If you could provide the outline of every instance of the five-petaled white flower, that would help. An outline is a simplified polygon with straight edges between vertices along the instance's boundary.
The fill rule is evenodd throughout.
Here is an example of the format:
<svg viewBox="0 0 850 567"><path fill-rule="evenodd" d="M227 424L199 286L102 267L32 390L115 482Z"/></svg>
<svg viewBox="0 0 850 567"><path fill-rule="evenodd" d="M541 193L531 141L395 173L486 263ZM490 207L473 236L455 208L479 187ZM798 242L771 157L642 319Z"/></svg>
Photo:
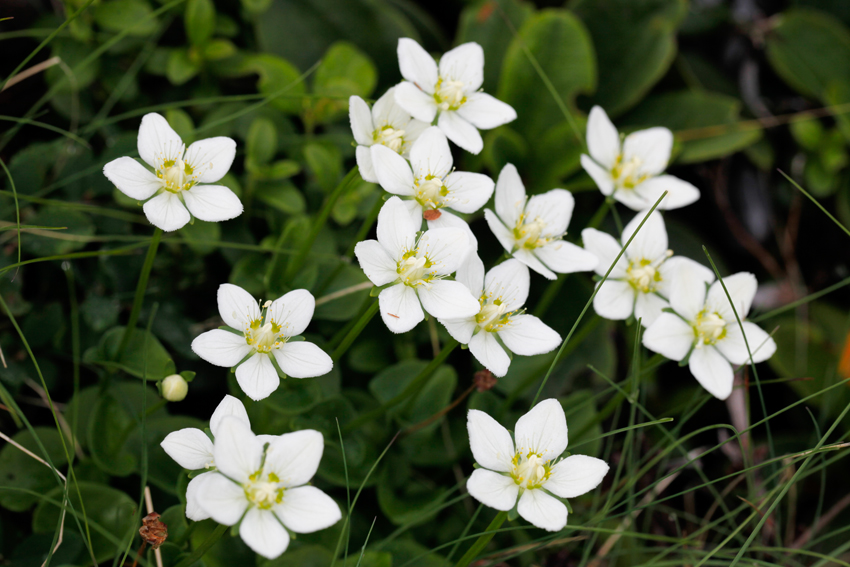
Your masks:
<svg viewBox="0 0 850 567"><path fill-rule="evenodd" d="M414 119L394 101L395 86L377 100L371 110L363 99L357 96L351 96L349 100L349 115L352 132L357 143L356 158L361 177L368 182L379 183L373 168L370 146L381 145L408 159L412 145L424 130L428 127L427 123Z"/></svg>
<svg viewBox="0 0 850 567"><path fill-rule="evenodd" d="M473 472L467 483L468 493L484 504L501 511L511 511L516 505L518 514L535 526L550 531L559 531L567 525L567 507L557 498L573 498L589 492L599 485L609 468L603 460L583 455L573 455L561 460L557 460L567 447L568 436L567 425L563 409L557 400L548 399L539 403L517 421L514 433L515 443L507 429L487 414L476 409L468 412L468 428L471 452L480 467Z"/></svg>
<svg viewBox="0 0 850 567"><path fill-rule="evenodd" d="M167 454L184 469L191 470L204 470L208 471L196 476L188 483L186 497L187 502L185 513L188 518L195 521L200 521L210 517L200 505L198 501L197 490L204 477L213 473L210 469L215 469L214 448L213 442L204 431L194 428L185 428L168 434L160 445ZM250 427L250 422L243 404L236 398L226 394L212 415L209 428L213 438L217 435L220 424L225 417L230 416Z"/></svg>
<svg viewBox="0 0 850 567"><path fill-rule="evenodd" d="M150 223L166 232L177 230L190 222L192 216L204 221L217 222L235 218L242 213L243 207L239 199L229 188L219 185L200 185L219 181L228 172L235 156L235 141L227 137L215 137L194 142L187 150L180 137L160 114L150 113L143 117L139 131L137 144L140 157L155 170L155 175L133 158L123 156L104 165L103 173L121 192L134 199L145 202L143 210Z"/></svg>
<svg viewBox="0 0 850 567"><path fill-rule="evenodd" d="M633 316L641 320L643 326L648 327L661 315L663 309L669 306L668 301L671 283L678 269L684 264L692 265L694 270L701 270L706 281L713 279L711 270L686 257L676 256L668 248L668 239L664 221L660 213L654 211L636 235L596 294L593 304L595 311L604 318L614 320L623 320ZM609 234L590 228L582 230L582 238L586 249L595 254L599 260L595 270L600 277L606 273L626 242L631 238L646 215L644 211L639 213L626 225L621 238L622 244Z"/></svg>
<svg viewBox="0 0 850 567"><path fill-rule="evenodd" d="M669 300L674 313L664 312L643 334L643 344L651 350L677 361L687 360L691 373L708 392L720 399L725 399L730 395L733 385L733 370L731 364L741 365L749 362L748 344L753 357L753 362L761 362L771 357L776 349L776 344L766 332L753 323L744 321L757 290L757 281L753 274L741 272L722 279L729 293L728 298L719 280L709 286L705 274L689 265L683 265L674 276ZM735 311L742 321L747 342L735 316ZM734 312L729 297L734 304Z"/></svg>
<svg viewBox="0 0 850 567"><path fill-rule="evenodd" d="M638 211L650 208L665 190L669 192L659 205L660 209L673 209L683 207L697 201L700 196L699 190L690 183L670 175L660 175L667 167L673 144L673 136L668 128L658 127L637 131L626 136L621 144L620 135L602 108L596 106L591 109L587 124L587 145L590 156L583 154L580 163L605 196L610 196L632 209Z"/></svg>
<svg viewBox="0 0 850 567"><path fill-rule="evenodd" d="M239 524L239 535L248 546L263 557L274 559L285 551L290 541L290 533L311 533L331 526L341 519L340 508L330 497L319 489L307 484L317 471L323 452L323 435L316 430L303 430L276 436L255 436L246 423L233 417L225 417L220 423L214 445L215 473L202 475L197 491L197 502L207 515L218 523L231 526Z"/></svg>
<svg viewBox="0 0 850 567"><path fill-rule="evenodd" d="M405 202L415 226L420 227L423 219L427 220L429 228L456 227L466 230L473 249L477 249L477 241L465 221L444 209L449 208L462 213L472 213L480 209L490 198L494 189L494 182L487 176L479 173L457 172L452 170L453 158L445 135L438 127L429 127L414 144L410 152L410 164L398 154L385 146L375 145L371 148L374 170L382 187L389 192L407 198Z"/></svg>
<svg viewBox="0 0 850 567"><path fill-rule="evenodd" d="M510 358L503 348L502 344L515 354L529 356L547 353L558 347L561 341L560 335L535 316L523 313L522 307L528 295L530 279L528 268L518 260L510 259L493 268L485 275L483 263L475 253L471 253L457 272L456 279L464 284L479 300L480 310L476 315L462 319L454 318L439 320L460 344L467 344L474 357L497 377L505 376L510 363Z"/></svg>
<svg viewBox="0 0 850 567"><path fill-rule="evenodd" d="M379 295L379 304L382 318L389 330L395 333L407 332L424 319L423 309L434 317L470 317L479 311L479 303L462 283L443 279L456 271L470 250L466 231L458 228L439 228L426 231L417 237L418 226L414 225L406 207L398 197L390 197L379 213L377 224L377 240L360 241L355 248L355 253L366 276L377 286L384 287Z"/></svg>
<svg viewBox="0 0 850 567"><path fill-rule="evenodd" d="M307 290L294 290L273 301L267 301L261 306L246 290L231 284L222 284L218 291L218 305L220 316L229 328L208 331L196 337L191 346L192 350L205 360L218 366L235 367L236 380L244 392L254 400L264 399L278 388L281 374L295 378L308 378L324 375L332 369L332 360L326 353L313 343L293 339L306 329L314 312L315 300Z"/></svg>
<svg viewBox="0 0 850 567"><path fill-rule="evenodd" d="M598 261L595 255L574 244L562 240L570 221L574 206L574 199L571 193L562 189L554 189L546 193L527 198L524 186L515 167L508 163L500 172L495 191L495 212L485 208L485 217L491 230L508 253L548 279L556 279L556 273L568 273L595 269Z"/></svg>
<svg viewBox="0 0 850 567"><path fill-rule="evenodd" d="M511 106L479 90L483 82L484 53L480 45L473 42L462 44L442 55L438 64L414 39L400 38L397 49L401 74L406 80L396 86L395 101L415 118L431 124L439 113L437 125L449 139L460 147L476 155L483 149L483 142L478 129L491 129L515 120L517 114Z"/></svg>

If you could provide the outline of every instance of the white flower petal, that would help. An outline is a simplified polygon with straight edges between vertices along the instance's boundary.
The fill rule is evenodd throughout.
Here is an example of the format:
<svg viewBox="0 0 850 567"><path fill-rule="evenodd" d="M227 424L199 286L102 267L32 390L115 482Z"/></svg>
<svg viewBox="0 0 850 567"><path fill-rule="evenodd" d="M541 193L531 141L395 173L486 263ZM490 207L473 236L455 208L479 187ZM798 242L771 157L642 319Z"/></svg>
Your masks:
<svg viewBox="0 0 850 567"><path fill-rule="evenodd" d="M567 230L574 208L574 197L570 192L562 189L553 189L543 194L532 196L525 207L525 212L528 219L541 219L546 225L540 236L547 237L554 237L563 235Z"/></svg>
<svg viewBox="0 0 850 567"><path fill-rule="evenodd" d="M635 305L635 291L629 283L617 280L609 279L597 285L600 286L593 301L593 305L594 309L598 315L606 319L613 320L623 320L628 318L633 313Z"/></svg>
<svg viewBox="0 0 850 567"><path fill-rule="evenodd" d="M703 278L706 273L702 270L696 269L692 264L682 263L671 279L669 286L670 292L669 300L673 310L688 321L694 321L697 315L704 307L706 300L706 282Z"/></svg>
<svg viewBox="0 0 850 567"><path fill-rule="evenodd" d="M545 489L562 498L572 498L580 496L596 488L602 481L609 469L609 465L600 459L582 455L572 455L556 464L549 479L545 482Z"/></svg>
<svg viewBox="0 0 850 567"><path fill-rule="evenodd" d="M471 317L479 313L480 306L478 300L474 298L466 286L456 281L437 280L432 282L427 286L421 286L417 288L417 294L425 311L436 318L460 318Z"/></svg>
<svg viewBox="0 0 850 567"><path fill-rule="evenodd" d="M731 394L734 380L731 364L721 354L716 348L707 345L702 348L694 349L689 358L689 368L692 374L707 391L719 399L724 400Z"/></svg>
<svg viewBox="0 0 850 567"><path fill-rule="evenodd" d="M191 144L187 150L184 161L194 169L193 178L200 183L214 183L220 180L229 170L234 160L236 153L236 142L228 137L215 137L197 141Z"/></svg>
<svg viewBox="0 0 850 567"><path fill-rule="evenodd" d="M452 172L446 178L445 185L449 192L448 196L451 200L447 206L456 211L463 213L472 213L477 211L488 202L493 193L495 185L491 178L483 174L466 172Z"/></svg>
<svg viewBox="0 0 850 567"><path fill-rule="evenodd" d="M187 518L193 521L202 521L211 517L204 509L200 503L198 493L203 482L212 475L217 475L217 473L211 472L207 472L199 475L191 479L187 485L186 496L186 502L185 513Z"/></svg>
<svg viewBox="0 0 850 567"><path fill-rule="evenodd" d="M225 395L222 400L216 408L210 419L210 430L214 437L217 434L218 428L222 420L226 417L231 416L241 421L250 428L250 421L245 408L241 401L230 395Z"/></svg>
<svg viewBox="0 0 850 567"><path fill-rule="evenodd" d="M592 228L587 228L582 231L582 239L586 250L592 253L599 259L594 271L599 275L605 275L610 267L621 251L621 245L613 236ZM627 256L628 250L619 259L609 275L609 279L617 279L625 277L628 264Z"/></svg>
<svg viewBox="0 0 850 567"><path fill-rule="evenodd" d="M235 218L243 213L243 205L234 192L225 186L213 185L197 185L183 192L186 205L193 216L201 220L211 222L220 222Z"/></svg>
<svg viewBox="0 0 850 567"><path fill-rule="evenodd" d="M196 488L196 500L206 515L222 525L235 525L242 517L249 504L242 487L219 473L205 473L197 478L201 479Z"/></svg>
<svg viewBox="0 0 850 567"><path fill-rule="evenodd" d="M668 193L659 205L658 209L669 210L680 208L696 202L700 197L700 191L690 183L670 175L662 175L648 179L637 186L635 190L639 195L644 208L649 207L667 190Z"/></svg>
<svg viewBox="0 0 850 567"><path fill-rule="evenodd" d="M561 338L558 333L546 325L537 317L527 314L519 314L511 317L509 325L498 331L499 337L508 349L517 354L525 356L532 356L547 353L557 348L561 343Z"/></svg>
<svg viewBox="0 0 850 567"><path fill-rule="evenodd" d="M193 470L203 469L213 461L213 443L202 430L194 428L186 428L169 433L160 444L165 452L184 469Z"/></svg>
<svg viewBox="0 0 850 567"><path fill-rule="evenodd" d="M333 363L329 355L316 345L307 341L288 342L272 352L282 371L291 378L311 378L325 375L333 369Z"/></svg>
<svg viewBox="0 0 850 567"><path fill-rule="evenodd" d="M567 446L568 439L566 418L561 404L556 399L548 399L540 402L518 420L515 429L515 441L517 452L524 452L532 451L541 455L544 461L555 459L563 453Z"/></svg>
<svg viewBox="0 0 850 567"><path fill-rule="evenodd" d="M467 100L457 111L460 116L475 127L484 130L492 129L515 120L517 116L515 110L509 105L482 91L467 95Z"/></svg>
<svg viewBox="0 0 850 567"><path fill-rule="evenodd" d="M413 145L410 151L410 165L416 178L420 180L428 176L443 178L452 170L453 159L446 136L438 127L431 126L424 131Z"/></svg>
<svg viewBox="0 0 850 567"><path fill-rule="evenodd" d="M719 313L728 324L737 324L735 313L743 320L749 312L758 287L756 277L751 273L741 272L721 279L726 286L725 292L720 281L716 281L709 287L706 304ZM734 304L735 312L731 309ZM726 291L730 294L727 298ZM730 304L730 297L733 302Z"/></svg>
<svg viewBox="0 0 850 567"><path fill-rule="evenodd" d="M471 253L457 270L455 280L465 285L475 297L480 297L484 289L485 279L485 270L483 262L476 253Z"/></svg>
<svg viewBox="0 0 850 567"><path fill-rule="evenodd" d="M530 268L550 280L554 280L557 279L557 275L540 261L540 259L529 249L522 247L513 252L513 257L524 263Z"/></svg>
<svg viewBox="0 0 850 567"><path fill-rule="evenodd" d="M382 207L378 215L377 226L377 238L380 243L394 260L399 260L404 252L414 247L416 234L419 227L412 224L410 215L402 200L397 197L391 197Z"/></svg>
<svg viewBox="0 0 850 567"><path fill-rule="evenodd" d="M456 111L447 110L440 112L437 125L444 132L448 139L464 150L477 155L483 148L483 141L477 128L465 119Z"/></svg>
<svg viewBox="0 0 850 567"><path fill-rule="evenodd" d="M404 128L405 133L404 138L405 141L402 154L404 157L409 158L410 150L412 146L418 139L432 124L413 118L408 122ZM409 116L400 106L396 105L408 118Z"/></svg>
<svg viewBox="0 0 850 567"><path fill-rule="evenodd" d="M497 377L503 377L507 373L510 363L510 357L498 342L493 333L483 330L472 336L468 343L468 348L471 354L488 370Z"/></svg>
<svg viewBox="0 0 850 567"><path fill-rule="evenodd" d="M219 313L225 324L237 330L242 331L253 321L261 318L261 312L258 303L255 298L241 287L231 284L220 284L217 294L217 300Z"/></svg>
<svg viewBox="0 0 850 567"><path fill-rule="evenodd" d="M123 193L131 198L143 201L154 195L162 186L162 182L152 173L136 160L129 157L121 157L106 164L103 169L104 175Z"/></svg>
<svg viewBox="0 0 850 567"><path fill-rule="evenodd" d="M242 483L248 482L249 476L259 470L261 464L263 452L263 445L252 432L249 426L237 417L225 416L220 423L214 445L214 452L215 464L218 471L235 481Z"/></svg>
<svg viewBox="0 0 850 567"><path fill-rule="evenodd" d="M474 498L483 504L492 508L503 511L509 511L516 505L519 487L510 476L505 476L486 469L475 469L466 484L468 493Z"/></svg>
<svg viewBox="0 0 850 567"><path fill-rule="evenodd" d="M491 230L505 250L509 253L512 253L515 244L515 240L512 233L502 222L495 212L489 209L485 209L484 212L485 219Z"/></svg>
<svg viewBox="0 0 850 567"><path fill-rule="evenodd" d="M370 147L372 166L382 188L392 194L406 196L413 195L414 179L408 162L395 151L381 144L376 144Z"/></svg>
<svg viewBox="0 0 850 567"><path fill-rule="evenodd" d="M648 327L654 323L663 312L663 309L669 307L669 303L664 299L655 293L647 293L637 292L634 308L634 314L636 319L640 319L643 326Z"/></svg>
<svg viewBox="0 0 850 567"><path fill-rule="evenodd" d="M520 498L517 508L519 515L536 527L552 532L559 531L565 527L567 522L567 508L563 503L539 489L526 490Z"/></svg>
<svg viewBox="0 0 850 567"><path fill-rule="evenodd" d="M500 173L496 183L495 194L495 210L499 217L505 225L512 228L517 223L526 203L526 191L521 179L516 168L513 164L508 163L503 168Z"/></svg>
<svg viewBox="0 0 850 567"><path fill-rule="evenodd" d="M150 223L166 232L171 232L183 227L191 220L190 214L180 200L177 195L169 192L164 192L159 195L147 201L143 206L143 210Z"/></svg>
<svg viewBox="0 0 850 567"><path fill-rule="evenodd" d="M246 514L239 527L239 532L242 539L254 552L268 559L274 559L281 555L288 547L290 540L289 534L272 511L253 507Z"/></svg>
<svg viewBox="0 0 850 567"><path fill-rule="evenodd" d="M444 80L462 81L465 92L472 93L478 90L483 82L484 53L482 48L478 43L470 42L459 45L443 54L439 62L439 76Z"/></svg>
<svg viewBox="0 0 850 567"><path fill-rule="evenodd" d="M316 472L322 457L324 447L323 436L320 432L307 429L284 434L277 437L270 444L266 453L266 467L277 475L283 485L288 488L292 488L306 484L312 479Z"/></svg>
<svg viewBox="0 0 850 567"><path fill-rule="evenodd" d="M679 270L683 268L691 270L695 273L696 279L703 282L710 283L714 281L714 273L712 269L684 256L673 256L660 265L658 269L661 279L658 285L658 292L663 296L669 298L672 290L671 285L674 280Z"/></svg>
<svg viewBox="0 0 850 567"><path fill-rule="evenodd" d="M371 137L373 129L380 129L386 126L389 126L395 129L404 129L406 134L404 138L408 139L407 130L407 126L411 118L410 114L405 111L395 102L395 87L390 87L375 103L371 111L370 130L367 134Z"/></svg>
<svg viewBox="0 0 850 567"><path fill-rule="evenodd" d="M395 93L394 98L396 103L407 112L416 119L429 125L432 123L437 114L437 109L436 102L431 94L426 93L411 82L403 81L395 87Z"/></svg>
<svg viewBox="0 0 850 567"><path fill-rule="evenodd" d="M269 307L266 320L271 320L285 327L283 331L287 337L299 335L305 331L311 321L315 308L315 300L312 294L304 289L297 289L287 293L274 301Z"/></svg>
<svg viewBox="0 0 850 567"><path fill-rule="evenodd" d="M642 342L645 347L672 360L681 361L687 354L694 343L695 337L693 328L676 315L671 313L662 313L652 325L647 328L643 335Z"/></svg>
<svg viewBox="0 0 850 567"><path fill-rule="evenodd" d="M159 169L164 161L177 159L182 157L184 147L181 138L170 126L164 117L156 113L149 113L142 118L137 141L137 147L140 157L150 166Z"/></svg>
<svg viewBox="0 0 850 567"><path fill-rule="evenodd" d="M349 118L353 136L358 145L371 146L374 142L372 135L375 129L372 118L372 112L366 102L358 96L351 96L349 99Z"/></svg>
<svg viewBox="0 0 850 567"><path fill-rule="evenodd" d="M598 258L593 254L574 244L561 240L556 240L533 250L534 255L546 265L550 270L560 273L570 273L593 270L598 265Z"/></svg>
<svg viewBox="0 0 850 567"><path fill-rule="evenodd" d="M262 353L257 353L238 366L235 373L237 381L242 390L253 400L258 401L267 397L279 387L280 379L270 360L269 355Z"/></svg>
<svg viewBox="0 0 850 567"><path fill-rule="evenodd" d="M661 195L660 191L651 190L652 185L648 185L652 180L650 179L631 189L627 188L619 188L613 194L613 198L627 207L635 211L645 210L653 206ZM666 199L658 207L663 209L663 204Z"/></svg>
<svg viewBox="0 0 850 567"><path fill-rule="evenodd" d="M608 196L614 193L615 188L613 179L610 171L605 169L599 165L589 156L582 154L580 160L582 167L595 183L603 195Z"/></svg>
<svg viewBox="0 0 850 567"><path fill-rule="evenodd" d="M390 331L394 333L405 333L413 328L424 319L424 313L416 292L409 286L402 284L397 284L381 291L378 298L382 319Z"/></svg>
<svg viewBox="0 0 850 567"><path fill-rule="evenodd" d="M199 357L214 365L229 368L235 366L247 356L253 349L246 341L244 337L222 329L215 329L201 334L192 341L191 348Z"/></svg>
<svg viewBox="0 0 850 567"><path fill-rule="evenodd" d="M474 317L462 319L439 319L439 322L444 326L451 336L461 344L468 344L472 337L477 324Z"/></svg>
<svg viewBox="0 0 850 567"><path fill-rule="evenodd" d="M295 488L287 489L284 494L283 502L274 508L275 513L288 529L296 533L312 533L332 526L341 519L341 512L337 503L321 490L312 486L302 486Z"/></svg>
<svg viewBox="0 0 850 567"><path fill-rule="evenodd" d="M589 114L587 124L587 144L590 155L596 162L609 171L613 168L620 153L620 138L617 130L601 107L594 105Z"/></svg>
<svg viewBox="0 0 850 567"><path fill-rule="evenodd" d="M419 256L426 255L435 266L431 269L440 275L447 275L455 272L460 266L469 251L469 240L466 231L458 228L437 228L425 232L421 235L418 245ZM465 316L458 313L458 317Z"/></svg>
<svg viewBox="0 0 850 567"><path fill-rule="evenodd" d="M477 253L478 249L478 241L471 229L470 225L464 220L458 216L452 213L448 209L444 208L440 210L440 216L436 219L428 220L426 222L428 230L433 230L443 228L453 228L460 229L467 235L467 251L464 257L464 261L471 255Z"/></svg>
<svg viewBox="0 0 850 567"><path fill-rule="evenodd" d="M637 230L649 211L641 211L627 224L623 231L622 242L626 243L631 237L635 235L627 250L630 258L639 261L644 259L653 261L666 255L668 248L668 239L665 224L661 214L656 209L648 217L638 232Z"/></svg>
<svg viewBox="0 0 850 567"><path fill-rule="evenodd" d="M656 127L638 131L626 136L623 143L623 161L627 162L637 157L640 162L640 172L644 174L657 175L664 171L670 158L673 142L673 135L669 129L661 127Z"/></svg>
<svg viewBox="0 0 850 567"><path fill-rule="evenodd" d="M499 472L510 472L513 466L512 461L516 453L510 434L507 429L485 412L477 410L468 410L467 425L471 451L476 462L482 467Z"/></svg>
<svg viewBox="0 0 850 567"><path fill-rule="evenodd" d="M407 80L413 82L421 89L429 94L433 94L438 78L438 67L434 60L415 40L408 38L400 38L398 43L397 50L401 75Z"/></svg>
<svg viewBox="0 0 850 567"><path fill-rule="evenodd" d="M398 276L396 263L388 254L382 245L377 240L367 240L356 243L354 251L359 263L365 274L374 285L381 286L396 280Z"/></svg>
<svg viewBox="0 0 850 567"><path fill-rule="evenodd" d="M355 150L356 161L361 178L365 181L372 183L380 183L375 172L372 159L371 147L360 145L358 145Z"/></svg>
<svg viewBox="0 0 850 567"><path fill-rule="evenodd" d="M485 292L492 301L498 299L505 305L507 311L514 311L522 307L527 299L530 285L530 275L526 265L515 259L509 259L491 269L487 274L485 280ZM480 291L472 295L481 296Z"/></svg>
<svg viewBox="0 0 850 567"><path fill-rule="evenodd" d="M754 362L761 362L771 357L776 352L776 345L773 339L762 329L753 323L744 321L743 326L746 333L746 342L737 321L727 322L726 336L716 342L715 346L725 358L734 364L740 365L749 363L749 356L747 345L752 353Z"/></svg>

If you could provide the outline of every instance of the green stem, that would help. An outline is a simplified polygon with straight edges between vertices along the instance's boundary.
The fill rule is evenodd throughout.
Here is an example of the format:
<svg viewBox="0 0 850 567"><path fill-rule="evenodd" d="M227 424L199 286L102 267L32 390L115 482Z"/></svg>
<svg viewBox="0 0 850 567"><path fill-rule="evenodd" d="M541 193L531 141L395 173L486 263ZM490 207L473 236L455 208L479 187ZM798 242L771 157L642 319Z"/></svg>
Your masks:
<svg viewBox="0 0 850 567"><path fill-rule="evenodd" d="M337 362L349 348L353 342L375 315L378 311L379 307L379 302L376 298L371 304L341 342L341 343L334 351L331 357L334 362Z"/></svg>
<svg viewBox="0 0 850 567"><path fill-rule="evenodd" d="M484 533L479 537L455 565L455 567L467 567L493 538L496 532L507 519L507 512L502 511L497 514L486 529Z"/></svg>
<svg viewBox="0 0 850 567"><path fill-rule="evenodd" d="M346 192L359 177L359 170L356 165L343 179L334 190L326 199L316 218L311 231L304 242L297 256L292 259L287 266L286 275L286 280L290 281L303 265L317 236L325 224L336 202L340 196Z"/></svg>
<svg viewBox="0 0 850 567"><path fill-rule="evenodd" d="M605 218L609 209L611 202L606 198L603 203L596 212L588 223L586 228L592 228L597 229L601 224Z"/></svg>
<svg viewBox="0 0 850 567"><path fill-rule="evenodd" d="M229 526L221 524L217 527L203 543L199 546L187 557L178 563L175 567L188 567L198 561L221 537L225 533Z"/></svg>
<svg viewBox="0 0 850 567"><path fill-rule="evenodd" d="M137 285L135 293L134 301L129 319L116 354L115 361L118 362L122 359L123 354L129 344L136 326L144 299L151 270L163 232L161 228L156 228L153 235Z"/></svg>
<svg viewBox="0 0 850 567"><path fill-rule="evenodd" d="M344 432L349 432L382 415L392 408L408 398L416 395L425 384L427 380L445 360L448 356L459 344L456 340L452 339L446 343L441 351L403 391L376 409L361 415L346 425L343 429Z"/></svg>

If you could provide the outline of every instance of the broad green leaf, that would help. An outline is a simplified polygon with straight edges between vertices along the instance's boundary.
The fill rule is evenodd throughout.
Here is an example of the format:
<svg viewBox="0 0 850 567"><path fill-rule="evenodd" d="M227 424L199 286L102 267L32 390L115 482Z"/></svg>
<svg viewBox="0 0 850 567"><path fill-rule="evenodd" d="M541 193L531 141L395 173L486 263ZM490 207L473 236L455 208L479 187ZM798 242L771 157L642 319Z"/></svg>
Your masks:
<svg viewBox="0 0 850 567"><path fill-rule="evenodd" d="M57 486L57 477L50 467L38 461L11 444L5 442L0 450L0 483L3 487L0 491L0 506L15 512L22 512L27 510L39 500L37 496L16 490L24 489L40 493L44 493ZM60 435L54 427L35 427L34 431L44 446L54 465L62 473L67 462ZM12 436L13 440L42 458L45 458L29 430L23 430ZM65 444L69 452L73 452L73 445L66 439Z"/></svg>
<svg viewBox="0 0 850 567"><path fill-rule="evenodd" d="M98 363L119 368L138 378L143 378L146 370L147 380L159 381L174 372L174 364L170 356L161 343L155 336L144 329L136 328L121 360L115 360L125 327L119 326L111 329L104 334L97 347L86 352L84 358L87 362Z"/></svg>
<svg viewBox="0 0 850 567"><path fill-rule="evenodd" d="M316 307L313 318L334 321L346 321L352 318L359 310L364 301L369 294L369 288L351 294L345 295ZM349 264L344 264L340 272L321 294L330 295L339 291L368 281L360 267Z"/></svg>
<svg viewBox="0 0 850 567"><path fill-rule="evenodd" d="M288 551L276 559L262 563L261 567L327 567L332 563L333 557L332 552L322 547L316 546L306 546L294 550Z"/></svg>
<svg viewBox="0 0 850 567"><path fill-rule="evenodd" d="M435 484L422 482L411 478L411 466L407 459L396 455L388 455L381 464L380 480L377 485L378 502L381 510L394 525L403 525L409 522L421 522L436 515L439 505L445 497L445 489Z"/></svg>
<svg viewBox="0 0 850 567"><path fill-rule="evenodd" d="M243 74L254 73L259 74L258 88L261 93L269 97L273 97L271 104L282 111L295 114L299 113L302 107L302 102L298 95L306 94L306 87L303 81L299 81L300 73L292 64L280 57L266 53L245 57L240 69ZM261 17L261 21L266 19Z"/></svg>
<svg viewBox="0 0 850 567"><path fill-rule="evenodd" d="M184 20L187 37L192 45L199 46L206 44L211 37L215 28L216 12L215 7L212 0L187 0Z"/></svg>
<svg viewBox="0 0 850 567"><path fill-rule="evenodd" d="M127 412L115 398L110 395L103 395L97 399L88 425L87 444L90 449L92 457L97 465L105 472L113 476L123 477L135 472L138 461L136 454L125 449L126 442L132 432L137 426L136 417Z"/></svg>
<svg viewBox="0 0 850 567"><path fill-rule="evenodd" d="M315 94L333 98L320 98L313 101L312 108L312 118L318 123L329 122L348 110L348 97L353 96L368 97L374 89L377 81L377 72L374 64L368 56L348 42L341 41L333 44L325 54L316 70L313 82L313 90Z"/></svg>
<svg viewBox="0 0 850 567"><path fill-rule="evenodd" d="M338 149L334 146L328 144L316 143L308 143L303 149L305 159L307 166L318 185L326 192L331 192L336 186L339 181L342 174L342 157Z"/></svg>
<svg viewBox="0 0 850 567"><path fill-rule="evenodd" d="M112 0L108 2L101 2L92 8L95 21L103 30L114 32L122 32L126 30L129 35L136 36L146 36L156 31L158 23L155 17L151 18L153 11L149 3L142 0Z"/></svg>
<svg viewBox="0 0 850 567"><path fill-rule="evenodd" d="M251 171L256 170L265 165L274 157L278 146L277 133L274 125L271 120L262 117L258 117L251 123L246 140L246 167Z"/></svg>
<svg viewBox="0 0 850 567"><path fill-rule="evenodd" d="M70 79L61 66L53 66L45 71L45 77L49 85L56 85L61 84L60 91L64 93L85 89L97 79L101 68L101 59L95 59L83 67L77 68L77 66L90 56L94 48L90 45L73 40L69 38L56 37L51 44L53 56L61 58L66 67L74 70Z"/></svg>
<svg viewBox="0 0 850 567"><path fill-rule="evenodd" d="M217 244L221 239L221 228L219 223L211 222L207 222L196 219L192 223L185 225L181 230L181 234L186 238L191 240L187 245L193 251L201 255L206 255L214 252L217 248Z"/></svg>
<svg viewBox="0 0 850 567"><path fill-rule="evenodd" d="M178 48L171 50L167 61L166 76L172 84L178 86L187 82L197 75L200 70L200 65L190 57L189 52L185 49Z"/></svg>
<svg viewBox="0 0 850 567"><path fill-rule="evenodd" d="M165 117L170 126L174 129L181 138L184 144L188 147L191 143L195 141L195 137L194 133L195 127L192 119L187 112L181 109L170 109L165 112Z"/></svg>
<svg viewBox="0 0 850 567"><path fill-rule="evenodd" d="M294 215L305 212L306 204L303 194L290 182L258 182L256 188L256 195L259 200L286 214Z"/></svg>
<svg viewBox="0 0 850 567"><path fill-rule="evenodd" d="M42 234L22 234L22 246L26 252L38 257L66 254L84 248L86 244L85 237L94 235L96 229L88 216L80 212L55 206L49 206L42 209L35 215L28 219L28 223L37 226L66 227L64 230L54 231L48 231Z"/></svg>
<svg viewBox="0 0 850 567"><path fill-rule="evenodd" d="M117 323L120 309L120 305L117 299L99 296L91 293L81 305L80 309L83 320L94 332L101 332Z"/></svg>

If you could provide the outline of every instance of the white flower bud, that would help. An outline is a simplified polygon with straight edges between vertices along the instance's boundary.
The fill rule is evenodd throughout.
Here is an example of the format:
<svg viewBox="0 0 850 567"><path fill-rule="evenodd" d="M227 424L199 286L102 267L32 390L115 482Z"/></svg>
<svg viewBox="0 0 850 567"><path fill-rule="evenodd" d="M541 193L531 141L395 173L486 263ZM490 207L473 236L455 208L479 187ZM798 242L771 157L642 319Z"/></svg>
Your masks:
<svg viewBox="0 0 850 567"><path fill-rule="evenodd" d="M188 384L186 380L178 374L174 374L165 378L161 384L161 391L164 398L169 401L174 402L182 401L186 396L188 392Z"/></svg>

